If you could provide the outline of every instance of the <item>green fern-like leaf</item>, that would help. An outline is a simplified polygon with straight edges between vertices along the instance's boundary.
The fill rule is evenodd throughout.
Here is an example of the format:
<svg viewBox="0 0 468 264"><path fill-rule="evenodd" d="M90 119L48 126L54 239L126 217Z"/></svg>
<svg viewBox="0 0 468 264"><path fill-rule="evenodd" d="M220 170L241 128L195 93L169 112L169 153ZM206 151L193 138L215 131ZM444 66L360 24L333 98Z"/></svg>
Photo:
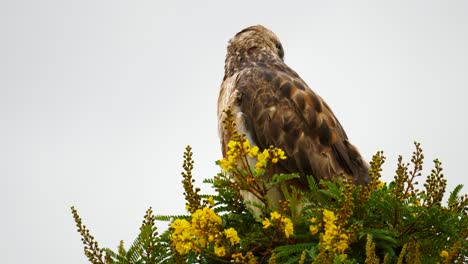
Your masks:
<svg viewBox="0 0 468 264"><path fill-rule="evenodd" d="M188 219L191 217L187 215L157 215L153 217L155 220L169 222L174 220L175 219Z"/></svg>
<svg viewBox="0 0 468 264"><path fill-rule="evenodd" d="M318 248L318 244L316 243L302 243L304 244L286 245L276 247L273 251L277 260L285 260L285 258L290 258L293 256L295 256L292 260L296 261L304 250L308 251L312 249L315 250L319 249Z"/></svg>

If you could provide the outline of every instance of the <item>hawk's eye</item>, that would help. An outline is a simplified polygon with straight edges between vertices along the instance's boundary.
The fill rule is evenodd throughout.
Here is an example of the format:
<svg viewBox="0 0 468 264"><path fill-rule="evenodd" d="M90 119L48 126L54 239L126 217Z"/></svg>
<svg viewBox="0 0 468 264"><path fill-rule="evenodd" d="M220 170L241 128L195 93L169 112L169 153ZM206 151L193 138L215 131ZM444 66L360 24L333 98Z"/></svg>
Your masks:
<svg viewBox="0 0 468 264"><path fill-rule="evenodd" d="M278 54L281 59L283 59L284 55L284 51L281 43L277 42L275 45L277 49Z"/></svg>

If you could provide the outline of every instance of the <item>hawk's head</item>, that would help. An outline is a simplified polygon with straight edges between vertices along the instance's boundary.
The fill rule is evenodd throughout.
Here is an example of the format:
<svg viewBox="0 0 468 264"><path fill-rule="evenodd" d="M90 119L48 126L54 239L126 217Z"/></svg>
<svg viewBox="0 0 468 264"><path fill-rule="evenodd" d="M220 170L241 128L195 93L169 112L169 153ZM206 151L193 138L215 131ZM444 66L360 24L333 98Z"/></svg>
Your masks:
<svg viewBox="0 0 468 264"><path fill-rule="evenodd" d="M234 56L247 52L251 50L256 50L264 52L267 52L276 56L283 60L284 56L284 51L281 43L276 35L270 30L260 25L251 26L244 29L237 33L229 42L227 50L227 57Z"/></svg>

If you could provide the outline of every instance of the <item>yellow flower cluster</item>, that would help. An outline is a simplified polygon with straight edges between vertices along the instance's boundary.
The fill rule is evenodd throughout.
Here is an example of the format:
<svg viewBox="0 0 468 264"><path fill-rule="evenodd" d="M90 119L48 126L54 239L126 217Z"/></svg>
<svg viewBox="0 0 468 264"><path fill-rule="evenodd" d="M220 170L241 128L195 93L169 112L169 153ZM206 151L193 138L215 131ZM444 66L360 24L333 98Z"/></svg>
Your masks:
<svg viewBox="0 0 468 264"><path fill-rule="evenodd" d="M210 206L214 206L215 204L213 196L208 197L206 200L206 204L207 202Z"/></svg>
<svg viewBox="0 0 468 264"><path fill-rule="evenodd" d="M249 251L245 256L241 253L235 253L231 255L231 260L234 260L234 263L241 263L256 264L258 263L255 257L252 252Z"/></svg>
<svg viewBox="0 0 468 264"><path fill-rule="evenodd" d="M263 152L258 154L257 156L257 160L258 160L255 166L255 171L256 173L260 173L265 170L267 166L269 161L271 161L271 163L276 164L281 158L282 160L286 159L285 153L282 149L270 147L271 148L263 150Z"/></svg>
<svg viewBox="0 0 468 264"><path fill-rule="evenodd" d="M331 250L338 253L343 254L348 247L349 241L349 236L340 228L335 223L337 219L333 211L325 210L323 212L324 232L321 237L321 243L325 248L325 250Z"/></svg>
<svg viewBox="0 0 468 264"><path fill-rule="evenodd" d="M196 249L192 241L194 239L192 230L191 229L191 224L187 220L183 219L176 219L171 225L174 231L172 233L172 243L178 253L183 255L187 253L192 250Z"/></svg>
<svg viewBox="0 0 468 264"><path fill-rule="evenodd" d="M224 247L222 246L216 246L215 244L214 249L214 253L218 256L225 256L226 252Z"/></svg>
<svg viewBox="0 0 468 264"><path fill-rule="evenodd" d="M317 234L318 230L318 226L314 224L318 223L317 222L317 219L314 217L312 217L310 221L313 224L309 226L309 230L313 236L314 235Z"/></svg>
<svg viewBox="0 0 468 264"><path fill-rule="evenodd" d="M236 137L235 139L231 139L228 144L228 149L227 153L226 158L219 160L219 164L223 170L228 171L237 166L237 162L243 157L250 156L248 157L253 157L257 156L259 149L257 146L251 147L250 142L244 137Z"/></svg>
<svg viewBox="0 0 468 264"><path fill-rule="evenodd" d="M282 149L276 148L271 147L260 152L259 148L256 146L251 146L249 141L244 137L236 137L230 140L228 144L228 150L226 154L226 158L219 160L218 163L224 171L229 171L231 170L240 164L244 164L240 161L246 157L258 159L255 165L255 172L258 174L265 170L269 162L274 164L281 160L286 159L285 153Z"/></svg>
<svg viewBox="0 0 468 264"><path fill-rule="evenodd" d="M234 228L230 227L232 228L226 229L224 231L225 237L229 239L232 245L238 244L240 242L240 238L238 236L237 232Z"/></svg>
<svg viewBox="0 0 468 264"><path fill-rule="evenodd" d="M190 222L185 219L176 219L171 225L172 230L171 235L171 239L172 245L180 255L188 254L191 251L199 253L203 249L207 248L212 244L214 247L214 253L218 256L223 256L226 254L226 250L224 246L229 241L231 245L239 244L240 240L237 234L237 231L232 228L225 229L224 231L221 231L222 219L210 208L204 207L194 212Z"/></svg>
<svg viewBox="0 0 468 264"><path fill-rule="evenodd" d="M242 253L235 253L231 255L231 257L235 262L236 263L243 263L245 259L245 258Z"/></svg>
<svg viewBox="0 0 468 264"><path fill-rule="evenodd" d="M385 183L381 181L378 181L376 188L377 190L381 190L385 185Z"/></svg>
<svg viewBox="0 0 468 264"><path fill-rule="evenodd" d="M448 258L449 256L449 255L448 251L444 250L442 250L440 254L441 257L444 258Z"/></svg>
<svg viewBox="0 0 468 264"><path fill-rule="evenodd" d="M279 229L284 232L286 238L290 238L288 237L293 234L294 230L293 224L291 220L289 218L285 217L278 213L278 212L275 211L270 213L270 219L266 218L262 221L263 227L265 228L274 227Z"/></svg>

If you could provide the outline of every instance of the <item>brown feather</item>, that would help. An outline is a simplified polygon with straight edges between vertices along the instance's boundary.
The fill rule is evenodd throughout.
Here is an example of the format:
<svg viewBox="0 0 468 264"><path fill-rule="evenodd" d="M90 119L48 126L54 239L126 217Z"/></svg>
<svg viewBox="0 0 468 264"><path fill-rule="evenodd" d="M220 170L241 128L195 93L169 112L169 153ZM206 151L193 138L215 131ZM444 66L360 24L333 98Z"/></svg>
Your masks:
<svg viewBox="0 0 468 264"><path fill-rule="evenodd" d="M368 166L354 146L350 143L344 130L331 110L321 97L314 93L298 75L283 62L282 53L276 48L279 41L274 33L261 26L254 26L239 32L229 43L225 69L225 76L221 88L218 103L218 118L222 121L222 111L229 107L232 108L237 119L239 133L246 133L252 143L262 149L271 146L282 148L286 153L287 159L279 163L278 173L290 173L299 172L303 179L294 183L301 189L307 189L305 176L311 175L317 180L348 176L357 184L365 184L370 180L367 172ZM220 135L224 153L229 136L220 124Z"/></svg>

